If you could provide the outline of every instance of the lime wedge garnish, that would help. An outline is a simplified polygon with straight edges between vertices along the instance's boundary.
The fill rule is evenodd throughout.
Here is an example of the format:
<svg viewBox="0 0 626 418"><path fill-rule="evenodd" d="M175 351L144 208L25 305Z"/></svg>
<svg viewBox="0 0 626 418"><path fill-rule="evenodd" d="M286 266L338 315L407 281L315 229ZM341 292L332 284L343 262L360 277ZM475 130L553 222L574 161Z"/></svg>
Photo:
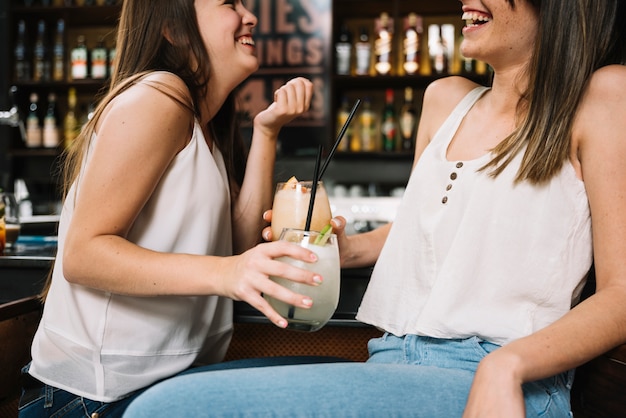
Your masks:
<svg viewBox="0 0 626 418"><path fill-rule="evenodd" d="M313 244L322 246L325 245L332 232L332 228L331 224L327 224L316 238Z"/></svg>

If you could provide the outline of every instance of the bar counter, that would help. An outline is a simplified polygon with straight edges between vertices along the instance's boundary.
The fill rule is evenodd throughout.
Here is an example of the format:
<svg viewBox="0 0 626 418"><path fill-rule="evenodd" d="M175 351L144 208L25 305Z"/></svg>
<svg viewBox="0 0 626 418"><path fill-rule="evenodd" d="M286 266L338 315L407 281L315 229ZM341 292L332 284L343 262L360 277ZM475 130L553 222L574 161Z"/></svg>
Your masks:
<svg viewBox="0 0 626 418"><path fill-rule="evenodd" d="M38 294L44 285L47 275L55 259L57 242L55 237L44 237L26 236L20 238L13 248L4 250L4 254L0 254L0 304Z"/></svg>

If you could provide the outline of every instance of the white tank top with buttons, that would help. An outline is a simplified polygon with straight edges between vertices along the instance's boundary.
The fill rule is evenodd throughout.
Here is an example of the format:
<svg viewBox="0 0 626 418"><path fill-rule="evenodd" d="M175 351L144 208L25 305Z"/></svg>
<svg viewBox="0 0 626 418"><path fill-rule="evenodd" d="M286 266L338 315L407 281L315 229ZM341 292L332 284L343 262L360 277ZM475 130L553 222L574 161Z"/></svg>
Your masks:
<svg viewBox="0 0 626 418"><path fill-rule="evenodd" d="M578 300L592 261L592 244L590 211L584 185L569 162L547 183L535 186L527 182L513 184L523 155L518 155L499 176L493 178L485 171L477 171L489 160L491 153L470 161L447 161L447 149L464 116L487 89L480 87L470 92L457 106L427 146L411 174L404 197L372 275L356 319L399 336L413 334L443 338L467 338L473 336L502 345L541 329L563 316Z"/></svg>
<svg viewBox="0 0 626 418"><path fill-rule="evenodd" d="M44 315L34 339L30 374L45 383L94 400L109 402L119 399L138 389L175 374L195 363L208 363L221 361L226 352L232 331L232 300L215 296L186 297L182 296L135 297L116 294L69 283L63 277L63 258L58 256L54 270L52 285L45 304ZM128 239L140 246L157 252L223 256L232 255L232 240L229 187L224 161L217 147L209 149L199 124L196 120L190 142L173 160L132 226ZM59 227L59 255L63 253L63 245L73 213L75 184L70 191L64 204ZM94 134L90 150L98 139Z"/></svg>

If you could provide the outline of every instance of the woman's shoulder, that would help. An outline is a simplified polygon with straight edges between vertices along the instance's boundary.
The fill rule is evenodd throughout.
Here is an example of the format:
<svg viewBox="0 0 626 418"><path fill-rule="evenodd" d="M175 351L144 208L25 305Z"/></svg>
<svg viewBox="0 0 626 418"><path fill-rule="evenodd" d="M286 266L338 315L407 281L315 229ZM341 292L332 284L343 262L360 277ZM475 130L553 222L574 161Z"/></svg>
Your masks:
<svg viewBox="0 0 626 418"><path fill-rule="evenodd" d="M613 64L600 68L593 73L590 79L587 94L592 98L599 98L621 96L626 99L626 66L624 65Z"/></svg>
<svg viewBox="0 0 626 418"><path fill-rule="evenodd" d="M611 65L601 68L594 72L590 79L577 111L572 130L572 139L575 150L582 145L603 147L607 149L612 145L623 142L617 139L626 129L626 66L620 65Z"/></svg>
<svg viewBox="0 0 626 418"><path fill-rule="evenodd" d="M444 110L444 113L448 113L468 94L475 89L482 86L466 78L458 76L451 76L435 80L427 86L424 96L424 103L430 106L434 105L438 108Z"/></svg>
<svg viewBox="0 0 626 418"><path fill-rule="evenodd" d="M131 110L133 113L140 114L144 111L152 112L157 121L160 116L168 114L193 116L193 103L188 89L183 80L171 73L158 71L160 72L151 72L135 77L129 85L115 96L107 107L107 112L116 109L123 112Z"/></svg>
<svg viewBox="0 0 626 418"><path fill-rule="evenodd" d="M420 119L420 124L421 136L429 141L445 120L453 111L458 104L473 90L482 86L465 78L456 76L438 79L428 85L424 94L422 110L422 116Z"/></svg>
<svg viewBox="0 0 626 418"><path fill-rule="evenodd" d="M185 108L193 111L193 100L191 94L187 85L180 77L173 73L165 71L154 71L147 74L136 83L149 86L177 102Z"/></svg>
<svg viewBox="0 0 626 418"><path fill-rule="evenodd" d="M141 120L137 129L148 130L152 129L161 130L162 135L168 132L187 132L187 135L176 135L187 141L193 128L194 120L194 115L188 90L181 79L170 73L150 73L138 78L130 85L113 98L106 106L98 123L97 130L103 123L124 124L128 127ZM145 121L152 121L147 125Z"/></svg>
<svg viewBox="0 0 626 418"><path fill-rule="evenodd" d="M615 115L615 112L626 112L626 66L622 65L609 65L596 70L591 76L578 110L578 119L587 120L598 120L594 117L589 118L584 115L592 115L598 112L606 113Z"/></svg>

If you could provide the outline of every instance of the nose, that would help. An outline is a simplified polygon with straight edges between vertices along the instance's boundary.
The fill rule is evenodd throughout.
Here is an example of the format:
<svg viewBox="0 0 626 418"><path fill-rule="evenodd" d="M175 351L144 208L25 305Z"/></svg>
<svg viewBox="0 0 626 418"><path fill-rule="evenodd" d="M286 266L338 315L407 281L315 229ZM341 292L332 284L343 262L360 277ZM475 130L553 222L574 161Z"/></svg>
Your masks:
<svg viewBox="0 0 626 418"><path fill-rule="evenodd" d="M258 20L256 16L241 3L242 13L242 20L243 24L248 26L255 27L257 26Z"/></svg>

